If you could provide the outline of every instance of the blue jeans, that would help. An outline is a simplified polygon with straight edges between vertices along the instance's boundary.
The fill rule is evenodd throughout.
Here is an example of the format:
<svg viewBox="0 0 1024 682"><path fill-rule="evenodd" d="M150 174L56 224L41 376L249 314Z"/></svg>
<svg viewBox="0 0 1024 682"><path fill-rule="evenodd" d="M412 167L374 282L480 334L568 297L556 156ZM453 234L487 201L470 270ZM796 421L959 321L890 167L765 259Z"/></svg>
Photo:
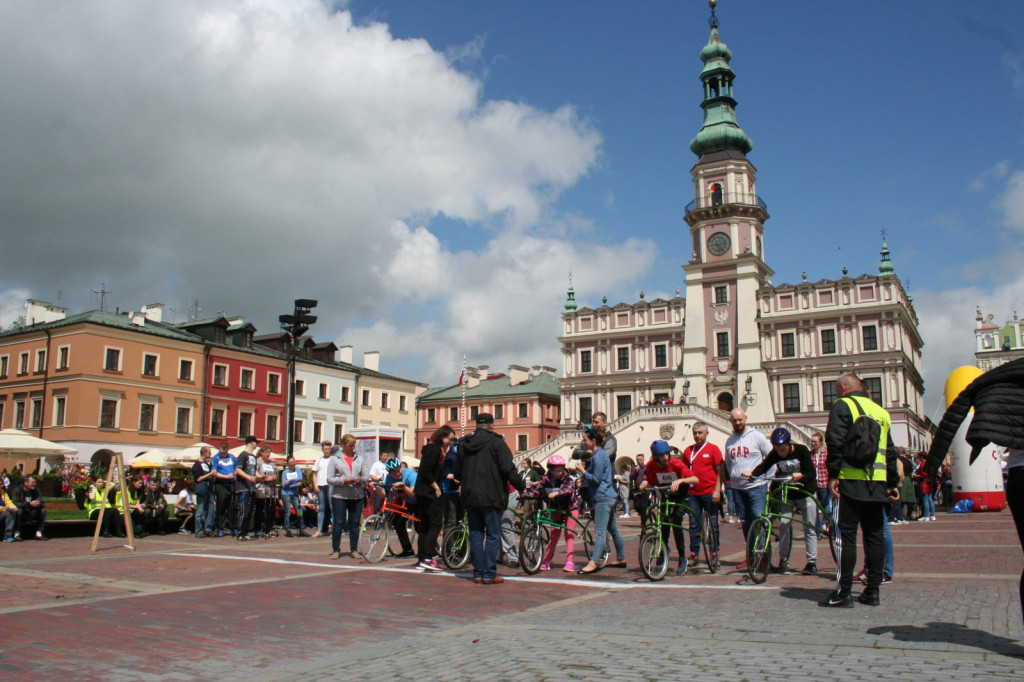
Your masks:
<svg viewBox="0 0 1024 682"><path fill-rule="evenodd" d="M825 525L832 526L834 525L833 511L834 507L834 499L828 487L816 487L816 496L819 502L828 513L827 517L822 516L819 511L817 523L817 527L819 531L824 530Z"/></svg>
<svg viewBox="0 0 1024 682"><path fill-rule="evenodd" d="M607 542L607 533L611 533L615 549L617 561L625 561L624 541L618 528L614 510L617 497L606 497L594 500L594 518L595 540L591 561L598 563L603 555Z"/></svg>
<svg viewBox="0 0 1024 682"><path fill-rule="evenodd" d="M283 525L285 531L291 531L291 511L295 509L300 533L304 531L305 525L302 513L302 509L299 505L299 498L298 494L282 493L282 503Z"/></svg>
<svg viewBox="0 0 1024 682"><path fill-rule="evenodd" d="M332 506L330 492L330 486L325 485L320 487L318 491L319 503L317 526L317 530L321 532L326 532L326 524L330 523L332 514Z"/></svg>
<svg viewBox="0 0 1024 682"><path fill-rule="evenodd" d="M699 514L707 513L711 519L712 529L716 542L719 540L719 503L712 502L713 494L690 495L690 505L698 515L690 514L690 551L695 554L699 554L701 547L701 523Z"/></svg>
<svg viewBox="0 0 1024 682"><path fill-rule="evenodd" d="M206 493L196 495L195 532L197 533L204 532L211 535L214 531L216 518L215 514L214 499L213 491Z"/></svg>
<svg viewBox="0 0 1024 682"><path fill-rule="evenodd" d="M768 488L766 484L747 490L739 489L734 489L736 508L736 514L740 519L742 523L743 537L746 538L753 521L764 512Z"/></svg>
<svg viewBox="0 0 1024 682"><path fill-rule="evenodd" d="M496 576L496 568L500 542L500 523L503 510L491 507L467 507L471 558L474 569L474 579L490 580Z"/></svg>
<svg viewBox="0 0 1024 682"><path fill-rule="evenodd" d="M340 553L340 538L343 526L347 525L350 547L350 551L356 551L358 547L361 517L365 498L351 499L337 498L331 497L331 504L332 517L334 521L332 529L332 550Z"/></svg>
<svg viewBox="0 0 1024 682"><path fill-rule="evenodd" d="M922 494L922 505L923 511L922 518L935 516L935 505L934 494Z"/></svg>

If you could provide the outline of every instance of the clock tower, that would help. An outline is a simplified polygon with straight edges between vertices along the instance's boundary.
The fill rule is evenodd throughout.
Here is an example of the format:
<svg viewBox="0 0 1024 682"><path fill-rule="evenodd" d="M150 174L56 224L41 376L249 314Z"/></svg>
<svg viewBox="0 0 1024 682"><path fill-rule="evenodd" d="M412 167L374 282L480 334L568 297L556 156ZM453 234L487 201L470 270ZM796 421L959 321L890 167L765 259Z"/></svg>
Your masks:
<svg viewBox="0 0 1024 682"><path fill-rule="evenodd" d="M685 220L691 231L692 251L688 265L684 265L686 285L686 308L682 371L676 393L687 396L687 401L723 409L743 406L752 422L772 421L776 417L762 363L758 324L757 291L769 283L773 272L765 263L763 232L768 213L756 190L756 170L746 156L754 146L736 121L733 85L735 74L729 65L733 54L720 38L714 9L717 2L711 0L710 39L701 51L704 119L702 127L689 146L699 159L691 171L695 198L686 208Z"/></svg>

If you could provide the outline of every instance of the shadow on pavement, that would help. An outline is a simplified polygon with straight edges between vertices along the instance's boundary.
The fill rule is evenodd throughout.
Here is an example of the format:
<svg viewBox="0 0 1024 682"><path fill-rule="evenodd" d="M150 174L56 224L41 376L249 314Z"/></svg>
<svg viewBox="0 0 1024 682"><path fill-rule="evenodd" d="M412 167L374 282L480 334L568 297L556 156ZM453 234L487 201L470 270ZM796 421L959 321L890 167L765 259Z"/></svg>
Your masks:
<svg viewBox="0 0 1024 682"><path fill-rule="evenodd" d="M992 634L956 623L940 622L931 622L923 626L902 625L892 626L880 626L867 629L865 633L876 635L891 633L895 639L899 641L929 643L951 643L974 647L1002 655L1024 659L1024 648L1015 641L1008 638Z"/></svg>
<svg viewBox="0 0 1024 682"><path fill-rule="evenodd" d="M806 601L812 601L816 603L827 596L830 591L827 586L812 587L787 587L781 588L780 595L784 598Z"/></svg>

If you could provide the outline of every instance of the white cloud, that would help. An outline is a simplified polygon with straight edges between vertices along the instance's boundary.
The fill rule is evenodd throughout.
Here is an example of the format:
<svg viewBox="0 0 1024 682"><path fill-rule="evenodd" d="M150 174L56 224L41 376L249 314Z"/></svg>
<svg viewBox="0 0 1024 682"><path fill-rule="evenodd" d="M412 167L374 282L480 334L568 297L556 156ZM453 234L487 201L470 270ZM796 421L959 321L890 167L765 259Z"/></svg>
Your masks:
<svg viewBox="0 0 1024 682"><path fill-rule="evenodd" d="M71 312L96 307L90 292L106 281L110 308L160 301L181 312L197 298L205 316L220 311L248 316L265 332L297 297L319 298L317 337L341 335L340 342L432 361L454 347L501 354L518 363L544 351L557 360L557 316L566 272L574 266L573 235L590 227L585 219L559 214L555 200L596 166L602 136L569 105L550 112L523 103L483 99L480 77L459 70L457 62L483 59L487 43L477 38L457 53L441 54L423 40L394 38L383 23L361 23L317 0L182 0L172 3L5 3L0 6L0 38L7 57L0 62L0 119L5 123L0 158L0 229L7 257L0 281L4 297L54 299L60 289ZM652 244L633 242L583 253L606 261L616 252L635 274L651 258ZM455 233L439 227L439 223L459 223Z"/></svg>
<svg viewBox="0 0 1024 682"><path fill-rule="evenodd" d="M30 296L30 292L25 289L18 288L5 291L0 291L0 329L5 329L15 321L25 315L25 302Z"/></svg>

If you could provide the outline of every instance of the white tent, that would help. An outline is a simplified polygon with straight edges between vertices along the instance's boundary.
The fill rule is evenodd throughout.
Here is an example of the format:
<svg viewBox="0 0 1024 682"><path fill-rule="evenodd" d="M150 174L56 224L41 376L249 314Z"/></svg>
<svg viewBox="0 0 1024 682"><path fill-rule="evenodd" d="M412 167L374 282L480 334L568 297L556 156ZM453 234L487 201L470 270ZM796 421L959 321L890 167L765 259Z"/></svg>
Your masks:
<svg viewBox="0 0 1024 682"><path fill-rule="evenodd" d="M27 432L15 429L3 429L0 433L0 466L9 470L20 464L27 464L27 460L34 460L40 458L58 458L62 462L65 455L74 454L77 450L33 436Z"/></svg>
<svg viewBox="0 0 1024 682"><path fill-rule="evenodd" d="M170 464L186 464L190 465L199 459L200 451L201 447L210 447L211 454L215 455L218 451L218 448L202 441L185 448L167 454L166 458L166 462Z"/></svg>
<svg viewBox="0 0 1024 682"><path fill-rule="evenodd" d="M168 461L169 454L159 449L153 449L148 451L141 453L131 460L127 465L136 468L160 468L172 466L172 462Z"/></svg>

